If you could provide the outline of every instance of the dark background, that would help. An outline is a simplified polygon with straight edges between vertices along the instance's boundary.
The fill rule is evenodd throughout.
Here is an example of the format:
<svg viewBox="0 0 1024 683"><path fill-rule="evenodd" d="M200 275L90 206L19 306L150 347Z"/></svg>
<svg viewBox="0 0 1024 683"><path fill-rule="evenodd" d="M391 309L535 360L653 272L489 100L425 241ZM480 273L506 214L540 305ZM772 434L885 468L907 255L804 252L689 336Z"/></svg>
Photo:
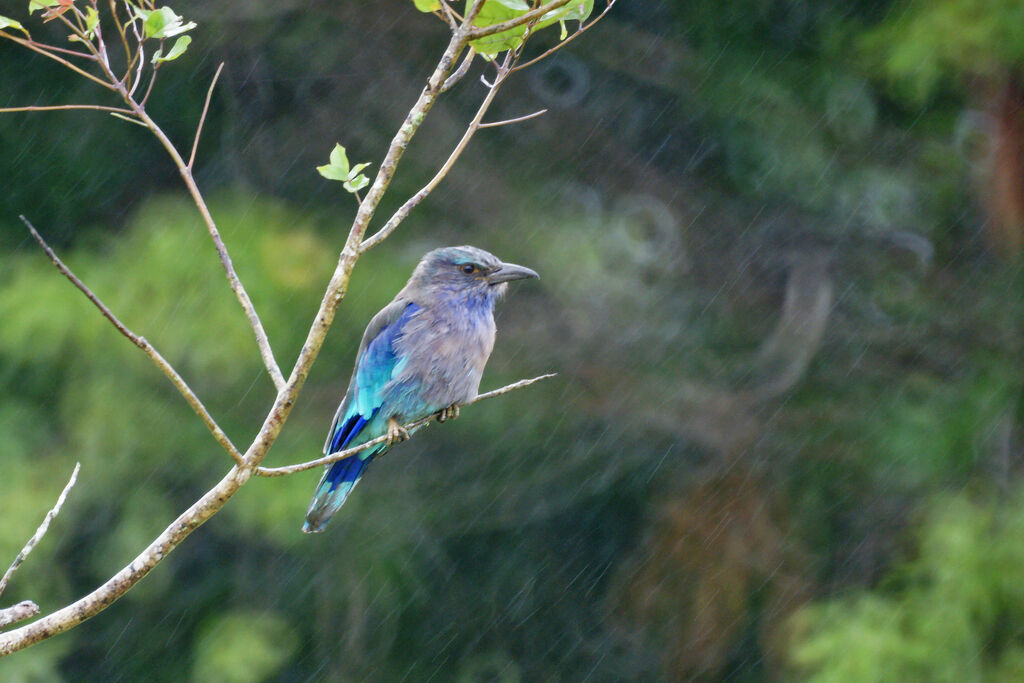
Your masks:
<svg viewBox="0 0 1024 683"><path fill-rule="evenodd" d="M482 388L553 370L558 378L464 410L457 423L431 427L378 463L323 535L298 531L317 473L253 481L125 598L78 629L0 661L3 680L392 681L847 680L1018 680L1024 676L1024 540L1021 250L1024 245L1024 9L1014 1L621 0L608 19L557 57L509 80L488 119L551 111L522 125L481 131L445 182L387 242L362 259L323 353L267 465L317 457L365 323L400 287L423 251L468 242L540 271L542 280L517 284L499 312L499 339ZM230 462L162 376L53 269L16 218L24 212L121 318L174 362L238 445L250 442L273 398L253 340L176 170L146 131L93 111L0 115L0 464L0 563L16 556L80 460L81 477L60 517L2 598L5 604L32 597L50 612L109 578L226 470ZM314 171L340 141L353 161L378 161L444 47L445 26L404 2L178 2L173 9L199 24L189 53L162 69L149 112L187 150L213 71L225 61L196 165L198 179L284 367L293 363L354 214L354 200ZM409 150L375 226L431 176L456 142L484 93L480 66L433 110ZM9 42L0 43L0 106L107 101L100 90ZM24 19L21 1L1 4L3 14Z"/></svg>

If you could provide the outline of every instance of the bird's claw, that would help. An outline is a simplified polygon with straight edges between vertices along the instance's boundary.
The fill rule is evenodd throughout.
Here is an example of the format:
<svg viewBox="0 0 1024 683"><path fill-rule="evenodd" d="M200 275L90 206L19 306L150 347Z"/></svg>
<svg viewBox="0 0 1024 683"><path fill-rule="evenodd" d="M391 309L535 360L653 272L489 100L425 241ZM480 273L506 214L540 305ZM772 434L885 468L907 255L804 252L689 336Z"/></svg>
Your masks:
<svg viewBox="0 0 1024 683"><path fill-rule="evenodd" d="M445 408L440 411L437 416L437 421L442 423L446 421L456 419L459 415L459 407L457 404L453 404Z"/></svg>
<svg viewBox="0 0 1024 683"><path fill-rule="evenodd" d="M387 432L387 441L388 447L409 439L410 437L409 431L401 425L392 417L388 419Z"/></svg>

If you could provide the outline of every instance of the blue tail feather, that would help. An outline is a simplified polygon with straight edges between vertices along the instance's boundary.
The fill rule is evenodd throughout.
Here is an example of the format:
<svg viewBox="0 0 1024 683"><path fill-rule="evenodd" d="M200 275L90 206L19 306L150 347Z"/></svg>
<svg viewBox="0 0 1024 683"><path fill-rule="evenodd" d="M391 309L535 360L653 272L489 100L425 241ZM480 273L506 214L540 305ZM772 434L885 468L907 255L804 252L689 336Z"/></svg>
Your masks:
<svg viewBox="0 0 1024 683"><path fill-rule="evenodd" d="M321 531L330 519L343 504L362 476L366 468L374 457L374 453L367 454L364 452L336 462L325 472L307 511L303 532L312 533Z"/></svg>

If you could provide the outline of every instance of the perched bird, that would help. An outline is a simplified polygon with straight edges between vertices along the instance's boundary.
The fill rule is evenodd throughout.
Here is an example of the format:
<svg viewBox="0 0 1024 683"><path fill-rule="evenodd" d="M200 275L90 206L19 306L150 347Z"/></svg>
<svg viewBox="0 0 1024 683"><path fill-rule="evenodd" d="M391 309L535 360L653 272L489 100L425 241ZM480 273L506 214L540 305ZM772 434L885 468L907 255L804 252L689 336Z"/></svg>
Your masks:
<svg viewBox="0 0 1024 683"><path fill-rule="evenodd" d="M458 416L458 405L474 399L495 340L494 304L505 292L509 281L538 277L537 273L526 267L505 263L486 251L470 246L438 248L424 255L404 288L371 320L364 333L348 388L336 413L324 447L325 454L331 454L387 434L389 440L327 466L307 511L303 532L319 532L343 504L371 461L394 444L410 436L401 425L438 413L440 422Z"/></svg>

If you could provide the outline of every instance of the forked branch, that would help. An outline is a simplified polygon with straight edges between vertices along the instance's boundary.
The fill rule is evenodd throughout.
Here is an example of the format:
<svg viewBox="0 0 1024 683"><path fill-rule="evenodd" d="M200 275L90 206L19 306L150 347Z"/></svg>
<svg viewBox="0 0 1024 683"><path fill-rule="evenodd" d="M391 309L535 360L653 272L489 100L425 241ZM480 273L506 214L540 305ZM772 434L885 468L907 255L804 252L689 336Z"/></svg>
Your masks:
<svg viewBox="0 0 1024 683"><path fill-rule="evenodd" d="M25 216L19 216L25 225L58 270L96 306L104 317L124 336L144 352L170 381L202 420L216 440L237 463L241 463L241 454L209 413L199 398L166 359L143 337L137 335L124 325L116 316L70 269L55 253Z"/></svg>

